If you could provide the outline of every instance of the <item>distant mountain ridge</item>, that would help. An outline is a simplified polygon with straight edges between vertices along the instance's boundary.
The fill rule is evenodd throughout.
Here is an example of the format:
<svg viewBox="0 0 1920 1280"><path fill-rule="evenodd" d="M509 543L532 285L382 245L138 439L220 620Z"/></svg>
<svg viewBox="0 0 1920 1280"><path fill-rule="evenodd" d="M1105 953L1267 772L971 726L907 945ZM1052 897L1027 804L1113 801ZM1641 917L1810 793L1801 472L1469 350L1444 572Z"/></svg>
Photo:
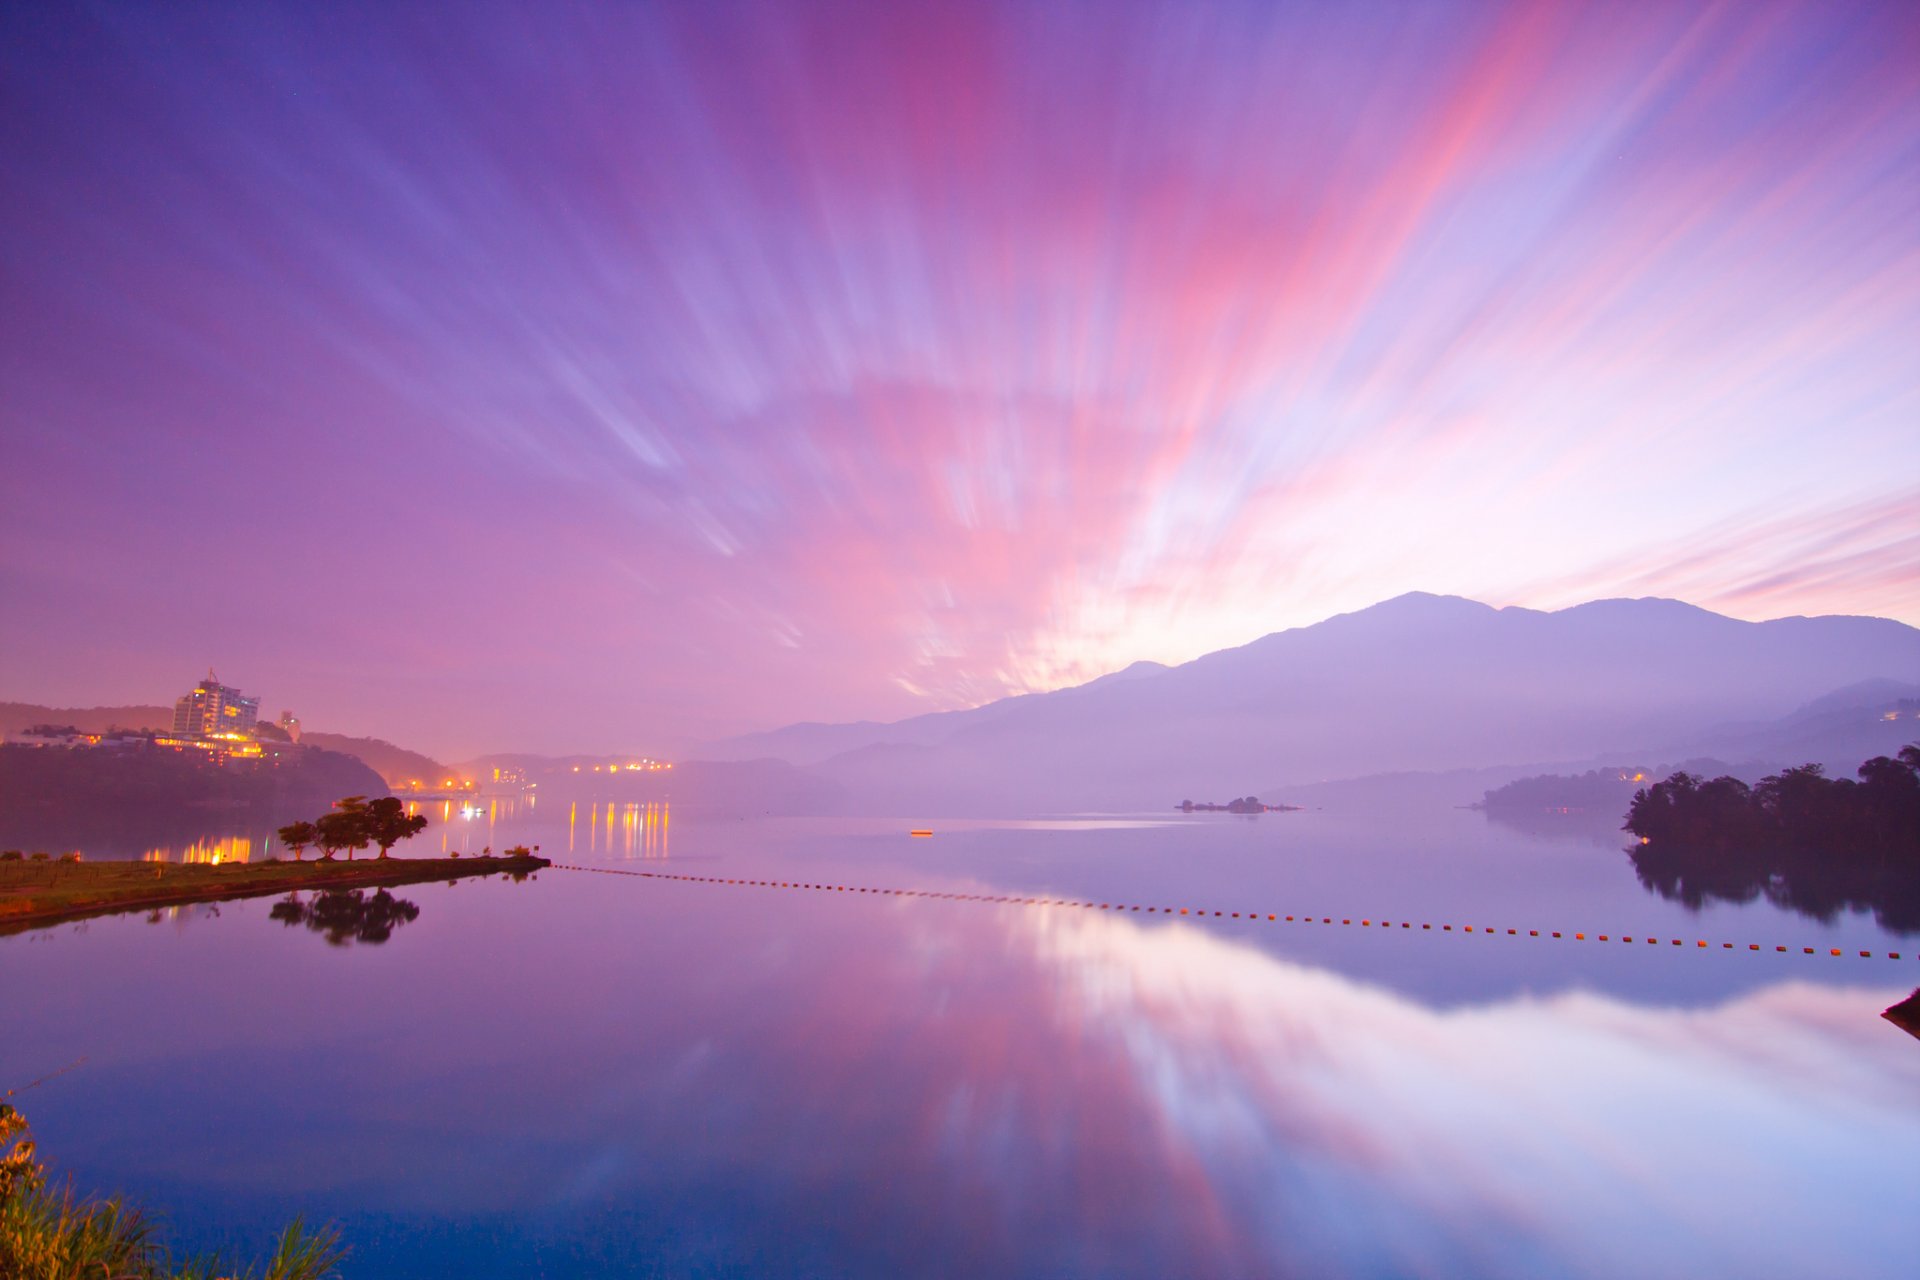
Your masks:
<svg viewBox="0 0 1920 1280"><path fill-rule="evenodd" d="M886 724L798 725L713 745L719 758L770 756L812 766L864 804L959 811L993 804L1030 809L1160 808L1187 794L1246 791L1287 798L1270 787L1405 771L1476 769L1498 764L1630 757L1667 743L1692 743L1714 726L1763 725L1864 680L1920 684L1920 630L1885 618L1831 617L1745 622L1671 599L1603 600L1556 611L1492 607L1458 597L1411 593L1359 611L1277 633L1170 668Z"/></svg>
<svg viewBox="0 0 1920 1280"><path fill-rule="evenodd" d="M317 731L305 731L300 742L355 757L374 770L390 785L396 786L417 781L430 789L459 776L458 771L427 756L395 745L382 739L361 737Z"/></svg>

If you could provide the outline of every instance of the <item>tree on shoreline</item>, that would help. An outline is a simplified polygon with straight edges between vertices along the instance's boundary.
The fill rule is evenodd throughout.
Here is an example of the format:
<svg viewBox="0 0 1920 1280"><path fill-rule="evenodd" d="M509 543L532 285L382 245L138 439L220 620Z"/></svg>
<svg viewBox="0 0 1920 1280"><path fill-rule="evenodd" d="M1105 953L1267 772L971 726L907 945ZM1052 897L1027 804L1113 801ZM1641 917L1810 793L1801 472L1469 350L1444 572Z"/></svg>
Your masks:
<svg viewBox="0 0 1920 1280"><path fill-rule="evenodd" d="M325 860L332 860L340 849L347 849L350 861L354 851L364 849L372 842L373 834L365 796L349 796L335 802L335 811L320 817L315 824L319 846L325 851Z"/></svg>
<svg viewBox="0 0 1920 1280"><path fill-rule="evenodd" d="M1767 777L1751 788L1731 776L1706 781L1682 771L1635 794L1623 827L1647 845L1665 845L1696 850L1776 850L1800 854L1839 853L1892 865L1920 867L1920 743L1903 747L1897 757L1877 757L1860 765L1858 779L1827 779L1820 764L1804 764Z"/></svg>
<svg viewBox="0 0 1920 1280"><path fill-rule="evenodd" d="M386 860L392 846L401 840L409 839L427 827L429 822L424 814L408 815L403 802L398 797L388 796L371 802L365 807L372 841L380 850L379 857Z"/></svg>
<svg viewBox="0 0 1920 1280"><path fill-rule="evenodd" d="M1920 931L1920 745L1909 745L1896 758L1878 757L1859 766L1859 780L1826 778L1818 765L1802 765L1765 778L1752 788L1728 776L1708 781L1680 772L1636 794L1624 828L1640 838L1628 852L1644 887L1695 909L1709 901L1750 902L1760 897L1818 919L1830 920L1846 909L1871 909L1884 927L1903 933Z"/></svg>
<svg viewBox="0 0 1920 1280"><path fill-rule="evenodd" d="M341 849L347 850L351 861L354 852L377 844L382 859L387 858L393 845L417 834L430 824L424 815L408 814L401 798L389 796L369 801L363 796L347 796L335 802L334 811L310 823L294 823L279 830L280 839L298 854L307 845L318 845L325 860L332 860Z"/></svg>
<svg viewBox="0 0 1920 1280"><path fill-rule="evenodd" d="M284 845L293 851L296 860L300 860L305 848L313 845L319 836L314 822L299 821L280 828L276 833Z"/></svg>

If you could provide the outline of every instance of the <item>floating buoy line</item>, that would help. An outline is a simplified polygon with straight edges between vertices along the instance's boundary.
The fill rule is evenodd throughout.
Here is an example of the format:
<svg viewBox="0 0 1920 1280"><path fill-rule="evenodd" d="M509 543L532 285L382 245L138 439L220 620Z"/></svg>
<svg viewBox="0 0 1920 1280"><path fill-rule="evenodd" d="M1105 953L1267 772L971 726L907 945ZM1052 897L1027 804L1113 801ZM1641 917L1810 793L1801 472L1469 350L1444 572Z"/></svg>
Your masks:
<svg viewBox="0 0 1920 1280"><path fill-rule="evenodd" d="M906 888L890 888L818 882L717 877L554 863L553 869L700 884L970 902L974 903L1153 914L1182 917L1310 924L1473 935L1538 938L1679 947L1695 952L1712 949L1788 953L1796 949L1784 945L1740 944L1696 939L1690 944L1684 939L1599 933L1452 925L1403 921L1305 916L1101 902L1086 900L953 892ZM1856 958L1902 959L1902 953L1859 950ZM1844 948L1825 948L1828 957L1840 957L1848 953ZM1804 955L1819 955L1823 949L1803 946L1797 950Z"/></svg>

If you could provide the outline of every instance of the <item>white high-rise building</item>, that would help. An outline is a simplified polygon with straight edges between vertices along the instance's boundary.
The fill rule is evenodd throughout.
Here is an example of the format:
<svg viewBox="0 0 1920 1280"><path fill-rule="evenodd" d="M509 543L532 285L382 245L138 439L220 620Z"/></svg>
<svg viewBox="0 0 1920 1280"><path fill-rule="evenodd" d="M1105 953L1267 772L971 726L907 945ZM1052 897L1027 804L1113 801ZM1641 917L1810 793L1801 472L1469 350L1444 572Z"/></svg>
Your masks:
<svg viewBox="0 0 1920 1280"><path fill-rule="evenodd" d="M244 696L237 689L220 684L210 668L209 676L176 702L173 729L175 735L207 737L250 737L258 716L259 699Z"/></svg>

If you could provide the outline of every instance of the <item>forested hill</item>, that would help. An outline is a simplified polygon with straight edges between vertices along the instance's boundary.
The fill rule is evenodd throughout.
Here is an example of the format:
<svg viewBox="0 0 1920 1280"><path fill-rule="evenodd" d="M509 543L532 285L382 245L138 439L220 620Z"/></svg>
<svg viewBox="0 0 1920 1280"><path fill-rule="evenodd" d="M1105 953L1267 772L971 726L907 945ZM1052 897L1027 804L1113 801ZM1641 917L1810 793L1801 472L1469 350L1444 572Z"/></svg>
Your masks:
<svg viewBox="0 0 1920 1280"><path fill-rule="evenodd" d="M102 732L115 728L169 732L173 722L172 708L154 705L132 705L68 708L16 702L0 703L0 735L11 736L39 724L69 725L86 732ZM391 786L416 781L431 787L457 775L436 760L380 739L311 731L302 735L303 743L349 756L369 766Z"/></svg>
<svg viewBox="0 0 1920 1280"><path fill-rule="evenodd" d="M11 736L35 725L46 724L70 725L84 732L102 732L116 728L165 731L172 729L173 708L154 705L101 706L82 708L59 708L19 702L0 702L0 734Z"/></svg>
<svg viewBox="0 0 1920 1280"><path fill-rule="evenodd" d="M302 743L352 756L379 773L390 785L398 786L417 781L430 789L458 776L450 767L422 754L405 749L381 739L357 737L340 734L310 731L302 734Z"/></svg>
<svg viewBox="0 0 1920 1280"><path fill-rule="evenodd" d="M333 801L347 795L381 795L387 789L376 773L354 758L315 748L294 748L258 759L219 760L207 752L158 748L122 750L91 749L65 750L0 745L0 848L70 848L82 843L140 847L167 842L169 835L238 827L270 831L280 823L326 811Z"/></svg>

